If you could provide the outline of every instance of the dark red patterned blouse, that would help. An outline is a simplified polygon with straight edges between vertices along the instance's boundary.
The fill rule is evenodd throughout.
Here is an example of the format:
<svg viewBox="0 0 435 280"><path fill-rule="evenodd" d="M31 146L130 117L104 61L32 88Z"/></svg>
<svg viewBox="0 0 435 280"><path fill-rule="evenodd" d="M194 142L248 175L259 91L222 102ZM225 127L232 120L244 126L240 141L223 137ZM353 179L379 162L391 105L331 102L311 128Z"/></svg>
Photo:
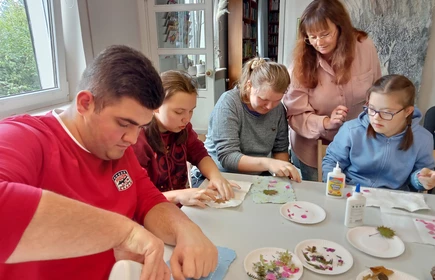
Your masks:
<svg viewBox="0 0 435 280"><path fill-rule="evenodd" d="M137 142L133 147L136 155L142 167L146 169L152 181L161 192L186 188L188 180L187 175L187 168L186 161L188 161L193 165L198 165L201 160L208 155L203 143L198 139L196 132L192 129L190 122L186 127L188 134L188 138L185 144L175 145L175 138L176 134L171 132L160 133L167 149L166 155L152 150L146 139L144 130L140 134Z"/></svg>

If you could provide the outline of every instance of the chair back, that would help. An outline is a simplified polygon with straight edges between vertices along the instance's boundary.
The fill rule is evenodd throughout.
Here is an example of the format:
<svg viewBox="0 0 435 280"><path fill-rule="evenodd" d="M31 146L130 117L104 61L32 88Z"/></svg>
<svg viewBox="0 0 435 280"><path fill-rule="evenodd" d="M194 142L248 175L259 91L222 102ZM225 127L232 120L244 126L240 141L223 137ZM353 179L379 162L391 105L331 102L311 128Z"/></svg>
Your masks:
<svg viewBox="0 0 435 280"><path fill-rule="evenodd" d="M434 141L434 151L435 149L435 106L434 106L430 108L429 109L425 114L423 126L433 135ZM435 156L435 151L434 153L434 158Z"/></svg>
<svg viewBox="0 0 435 280"><path fill-rule="evenodd" d="M317 142L317 164L318 178L318 182L322 182L322 175L323 177L322 170L322 163L323 159L326 154L326 152L328 145L323 144L322 139L318 139Z"/></svg>
<svg viewBox="0 0 435 280"><path fill-rule="evenodd" d="M424 121L423 126L433 135L434 143L434 148L433 155L435 159L435 106L434 106L430 108L429 108L426 113L424 117ZM433 189L428 192L429 193L434 193Z"/></svg>

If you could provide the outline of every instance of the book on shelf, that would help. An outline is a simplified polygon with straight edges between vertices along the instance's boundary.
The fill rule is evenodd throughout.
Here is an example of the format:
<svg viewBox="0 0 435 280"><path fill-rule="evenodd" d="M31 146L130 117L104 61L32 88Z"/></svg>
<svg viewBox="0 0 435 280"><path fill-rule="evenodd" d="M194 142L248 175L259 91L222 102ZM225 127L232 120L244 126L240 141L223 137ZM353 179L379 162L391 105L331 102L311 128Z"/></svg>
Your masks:
<svg viewBox="0 0 435 280"><path fill-rule="evenodd" d="M275 11L279 10L279 0L269 0L269 10L271 11Z"/></svg>

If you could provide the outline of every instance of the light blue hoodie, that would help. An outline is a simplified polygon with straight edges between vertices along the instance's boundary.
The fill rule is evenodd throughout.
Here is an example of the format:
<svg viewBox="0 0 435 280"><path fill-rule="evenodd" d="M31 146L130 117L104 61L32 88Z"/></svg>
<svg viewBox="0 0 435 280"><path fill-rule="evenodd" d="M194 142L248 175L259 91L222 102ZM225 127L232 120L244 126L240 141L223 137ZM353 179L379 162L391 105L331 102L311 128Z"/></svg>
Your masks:
<svg viewBox="0 0 435 280"><path fill-rule="evenodd" d="M355 185L359 182L362 186L378 188L386 188L400 190L410 190L409 183L417 189L422 190L424 189L416 178L419 171L425 167L433 169L435 165L433 154L433 137L426 129L419 125L421 117L421 112L415 107L411 128L413 133L414 139L412 146L406 151L399 150L400 144L405 134L405 131L391 137L387 137L382 134L376 133L376 138L368 138L366 134L369 121L367 114L363 112L355 119L344 123L334 138L333 142L329 145L322 164L323 174L323 181L326 181L327 173L332 171L337 162L345 175L347 184Z"/></svg>

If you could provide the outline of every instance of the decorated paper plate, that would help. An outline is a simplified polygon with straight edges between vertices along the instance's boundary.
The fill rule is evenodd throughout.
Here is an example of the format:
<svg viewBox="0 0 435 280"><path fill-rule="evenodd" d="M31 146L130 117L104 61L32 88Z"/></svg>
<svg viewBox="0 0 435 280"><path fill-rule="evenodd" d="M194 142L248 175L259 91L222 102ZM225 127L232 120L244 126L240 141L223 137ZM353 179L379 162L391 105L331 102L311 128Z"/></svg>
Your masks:
<svg viewBox="0 0 435 280"><path fill-rule="evenodd" d="M259 279L258 271L265 271L264 279L300 279L303 273L303 266L300 259L293 253L285 249L279 248L265 247L267 248L261 248L250 252L244 259L244 268L247 274L255 276ZM270 278L266 278L269 273Z"/></svg>
<svg viewBox="0 0 435 280"><path fill-rule="evenodd" d="M285 218L293 222L304 224L314 224L322 222L326 217L326 213L323 208L317 205L310 202L300 201L296 201L292 202L289 202L281 206L280 211L281 215Z"/></svg>
<svg viewBox="0 0 435 280"><path fill-rule="evenodd" d="M395 269L387 268L392 271L394 272L388 276L388 279L391 280L418 280L417 278L406 273L399 271ZM369 269L367 269L363 271L356 277L356 280L362 280L369 275L373 275L373 272ZM377 276L373 276L375 277L368 278L368 280L377 280L378 278Z"/></svg>
<svg viewBox="0 0 435 280"><path fill-rule="evenodd" d="M379 233L375 227L370 227L365 226L361 227L357 227L350 229L347 233L347 239L350 244L359 250L365 253L376 257L383 258L393 258L401 255L405 250L405 246L403 242L399 237L395 236L388 238L384 237Z"/></svg>
<svg viewBox="0 0 435 280"><path fill-rule="evenodd" d="M332 275L342 274L350 269L353 264L353 257L344 247L334 242L326 240L316 239L309 240L305 240L296 245L295 249L295 253L302 262L303 266L308 269L319 274Z"/></svg>

